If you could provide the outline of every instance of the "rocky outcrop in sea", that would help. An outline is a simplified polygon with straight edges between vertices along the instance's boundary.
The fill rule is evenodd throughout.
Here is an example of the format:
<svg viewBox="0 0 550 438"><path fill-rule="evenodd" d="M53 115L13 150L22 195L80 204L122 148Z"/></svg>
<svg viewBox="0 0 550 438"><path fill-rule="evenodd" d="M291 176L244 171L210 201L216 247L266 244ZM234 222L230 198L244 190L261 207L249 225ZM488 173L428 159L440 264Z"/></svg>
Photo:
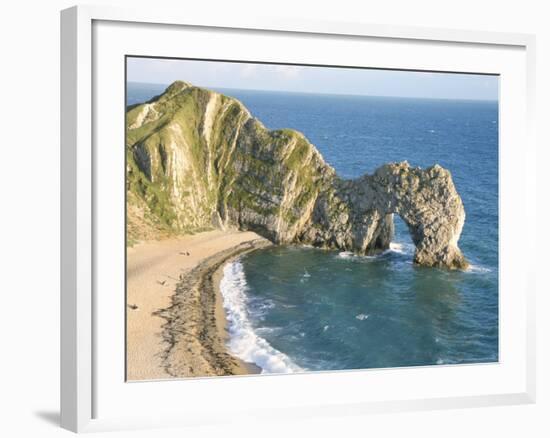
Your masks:
<svg viewBox="0 0 550 438"><path fill-rule="evenodd" d="M464 269L468 264L457 245L465 219L464 208L449 171L437 165L424 169L412 167L406 162L384 164L372 174L351 180L342 179L302 133L289 129L268 130L236 99L177 80L165 92L146 103L129 108L127 112L127 220L129 241L169 234L191 232L212 228L251 230L277 244L304 244L370 255L388 250L394 232L393 215L398 214L407 225L416 248L414 262L420 265Z"/></svg>

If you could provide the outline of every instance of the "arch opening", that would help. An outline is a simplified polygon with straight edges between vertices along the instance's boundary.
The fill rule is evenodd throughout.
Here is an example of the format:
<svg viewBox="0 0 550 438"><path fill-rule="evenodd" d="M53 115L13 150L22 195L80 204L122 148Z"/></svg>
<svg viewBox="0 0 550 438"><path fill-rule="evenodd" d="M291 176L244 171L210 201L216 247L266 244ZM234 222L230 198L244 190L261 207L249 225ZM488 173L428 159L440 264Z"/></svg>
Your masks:
<svg viewBox="0 0 550 438"><path fill-rule="evenodd" d="M411 233L408 226L404 220L398 214L393 214L394 228L394 234L391 240L390 245L391 250L398 253L405 254L412 259L414 255L415 249L415 245L412 238Z"/></svg>

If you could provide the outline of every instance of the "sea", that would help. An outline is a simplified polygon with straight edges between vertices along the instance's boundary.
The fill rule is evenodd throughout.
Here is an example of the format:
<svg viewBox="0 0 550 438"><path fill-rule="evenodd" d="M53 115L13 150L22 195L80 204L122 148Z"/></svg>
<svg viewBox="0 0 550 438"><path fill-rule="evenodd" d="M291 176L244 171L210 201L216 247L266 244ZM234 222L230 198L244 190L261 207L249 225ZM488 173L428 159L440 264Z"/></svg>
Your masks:
<svg viewBox="0 0 550 438"><path fill-rule="evenodd" d="M459 245L471 265L466 272L414 266L413 261L414 248L405 223L395 214L396 233L389 250L375 257L296 246L276 246L252 252L225 266L221 286L230 334L228 346L233 354L262 368L262 373L277 373L464 364L497 362L499 358L498 229L498 101L482 101L403 98L216 89L239 100L269 129L290 128L300 131L315 145L329 164L344 178L356 178L388 162L408 161L411 165L424 167L438 164L450 170L465 207L466 218ZM127 83L127 105L143 102L163 91L167 85Z"/></svg>

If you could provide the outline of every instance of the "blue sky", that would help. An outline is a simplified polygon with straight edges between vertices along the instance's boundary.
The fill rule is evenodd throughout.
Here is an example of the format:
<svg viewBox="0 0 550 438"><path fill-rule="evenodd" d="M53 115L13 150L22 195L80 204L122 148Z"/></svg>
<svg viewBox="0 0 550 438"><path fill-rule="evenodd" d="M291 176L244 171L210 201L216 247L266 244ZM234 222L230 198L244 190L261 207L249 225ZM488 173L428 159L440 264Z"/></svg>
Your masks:
<svg viewBox="0 0 550 438"><path fill-rule="evenodd" d="M494 76L448 73L414 72L387 70L336 68L222 62L214 61L199 61L147 58L127 58L127 77L129 82L141 82L161 84L168 84L176 80L190 81L193 85L215 88L226 88L340 94L460 99L498 100L498 77Z"/></svg>

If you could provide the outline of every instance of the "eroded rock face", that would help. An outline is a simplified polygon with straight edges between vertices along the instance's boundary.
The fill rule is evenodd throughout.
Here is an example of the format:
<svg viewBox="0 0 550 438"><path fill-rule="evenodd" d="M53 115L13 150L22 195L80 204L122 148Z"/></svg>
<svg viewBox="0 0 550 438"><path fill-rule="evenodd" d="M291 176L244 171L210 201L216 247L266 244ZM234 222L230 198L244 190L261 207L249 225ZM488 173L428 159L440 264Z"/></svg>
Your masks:
<svg viewBox="0 0 550 438"><path fill-rule="evenodd" d="M252 230L276 243L300 243L373 255L387 249L393 236L393 214L398 214L407 224L416 248L414 261L421 265L463 269L468 265L457 244L465 218L464 209L449 172L437 165L424 170L409 166L406 162L387 164L368 175L352 180L341 180L316 149L301 133L291 130L269 131L236 99L182 82L175 82L160 96L127 112L127 169L129 238L139 239L155 230L160 233L193 231L213 227ZM139 211L141 216L132 215L131 211Z"/></svg>
<svg viewBox="0 0 550 438"><path fill-rule="evenodd" d="M352 194L351 202L360 216L364 211L375 210L381 215L398 214L407 225L416 250L414 259L416 263L428 266L443 266L453 268L464 268L468 265L457 245L465 219L465 211L460 197L455 188L449 171L437 165L424 170L412 167L404 163L388 164L381 167L372 175L367 175L351 182L350 187Z"/></svg>

